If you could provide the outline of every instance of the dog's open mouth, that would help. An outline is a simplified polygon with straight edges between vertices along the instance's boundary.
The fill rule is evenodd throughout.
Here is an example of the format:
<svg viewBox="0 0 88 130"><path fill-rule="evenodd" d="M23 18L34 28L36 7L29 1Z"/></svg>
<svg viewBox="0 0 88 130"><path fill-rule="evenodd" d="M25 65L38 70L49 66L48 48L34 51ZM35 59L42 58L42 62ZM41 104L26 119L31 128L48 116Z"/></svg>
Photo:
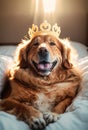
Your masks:
<svg viewBox="0 0 88 130"><path fill-rule="evenodd" d="M33 64L36 69L40 72L45 73L51 71L52 71L52 70L55 66L57 64L57 60L55 60L55 61L51 63L49 62L44 61L37 63L33 61Z"/></svg>

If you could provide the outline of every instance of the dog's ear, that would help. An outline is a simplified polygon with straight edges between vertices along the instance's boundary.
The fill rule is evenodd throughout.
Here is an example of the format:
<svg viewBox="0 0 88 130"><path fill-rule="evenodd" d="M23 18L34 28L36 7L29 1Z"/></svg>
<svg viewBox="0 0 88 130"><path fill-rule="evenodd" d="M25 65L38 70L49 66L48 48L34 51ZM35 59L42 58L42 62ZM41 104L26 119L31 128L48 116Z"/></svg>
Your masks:
<svg viewBox="0 0 88 130"><path fill-rule="evenodd" d="M71 59L71 48L68 46L62 43L62 51L61 49L62 55L62 66L67 69L71 69L73 65L72 66Z"/></svg>
<svg viewBox="0 0 88 130"><path fill-rule="evenodd" d="M18 45L20 46L17 47L16 53L16 57L15 59L17 66L19 66L21 68L26 68L28 64L27 63L27 51L28 49L26 44L22 43Z"/></svg>

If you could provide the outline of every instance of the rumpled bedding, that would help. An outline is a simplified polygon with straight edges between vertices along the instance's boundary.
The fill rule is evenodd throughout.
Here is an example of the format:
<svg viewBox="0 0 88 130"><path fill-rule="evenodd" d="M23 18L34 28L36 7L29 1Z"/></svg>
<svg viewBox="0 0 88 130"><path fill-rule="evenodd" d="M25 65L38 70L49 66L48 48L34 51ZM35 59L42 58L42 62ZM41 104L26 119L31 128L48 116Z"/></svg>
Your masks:
<svg viewBox="0 0 88 130"><path fill-rule="evenodd" d="M81 68L84 72L83 73L83 80L81 85L83 86L81 90L77 96L74 100L72 104L69 106L64 114L61 114L61 116L59 120L57 122L49 124L46 128L45 130L88 130L88 57L83 58L81 61L79 61L80 70ZM15 116L8 114L4 112L0 112L0 130L30 130L29 126L22 121L18 121Z"/></svg>
<svg viewBox="0 0 88 130"><path fill-rule="evenodd" d="M45 129L46 130L88 130L88 56L87 56L83 58L78 61L79 64L78 65L83 72L82 74L83 78L81 85L82 87L76 98L74 99L73 103L69 106L64 114L61 114L60 118L57 122L49 124ZM27 124L26 124L22 121L18 121L14 115L11 115L1 111L0 114L0 130L31 130Z"/></svg>

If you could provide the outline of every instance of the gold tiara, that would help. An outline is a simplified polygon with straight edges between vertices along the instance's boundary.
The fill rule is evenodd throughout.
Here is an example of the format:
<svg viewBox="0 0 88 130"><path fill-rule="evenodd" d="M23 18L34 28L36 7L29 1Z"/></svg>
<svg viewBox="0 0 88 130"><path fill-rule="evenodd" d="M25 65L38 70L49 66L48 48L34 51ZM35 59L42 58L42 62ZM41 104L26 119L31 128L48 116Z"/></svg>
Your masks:
<svg viewBox="0 0 88 130"><path fill-rule="evenodd" d="M56 36L58 39L61 32L61 29L60 28L57 24L56 22L52 27L47 21L43 21L45 22L41 23L39 27L37 25L33 24L32 23L32 28L29 28L28 33L28 34L30 38L31 39L36 36L38 35L45 34L50 34Z"/></svg>

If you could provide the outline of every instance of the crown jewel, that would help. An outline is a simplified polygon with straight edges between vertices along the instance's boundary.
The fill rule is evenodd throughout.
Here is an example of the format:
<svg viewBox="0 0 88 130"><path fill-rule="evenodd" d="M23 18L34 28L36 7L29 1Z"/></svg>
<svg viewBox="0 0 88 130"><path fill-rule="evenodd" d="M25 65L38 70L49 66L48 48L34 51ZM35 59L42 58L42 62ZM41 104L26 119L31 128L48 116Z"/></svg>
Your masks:
<svg viewBox="0 0 88 130"><path fill-rule="evenodd" d="M61 32L61 29L60 28L57 24L57 23L52 26L46 21L44 21L44 22L40 24L40 27L36 26L38 25L32 24L32 28L29 28L28 33L29 37L30 35L30 39L31 39L37 35L42 34L51 34L57 37L58 39Z"/></svg>

